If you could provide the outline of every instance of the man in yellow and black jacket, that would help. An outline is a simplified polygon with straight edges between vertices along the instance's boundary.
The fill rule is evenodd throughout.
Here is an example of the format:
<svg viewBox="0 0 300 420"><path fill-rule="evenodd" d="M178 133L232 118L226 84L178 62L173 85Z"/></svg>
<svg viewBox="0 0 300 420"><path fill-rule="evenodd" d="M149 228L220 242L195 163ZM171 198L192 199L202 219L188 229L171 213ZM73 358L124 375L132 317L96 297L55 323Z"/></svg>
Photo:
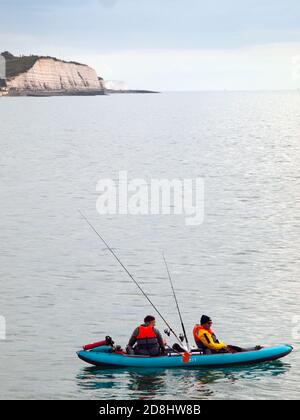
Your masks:
<svg viewBox="0 0 300 420"><path fill-rule="evenodd" d="M201 318L200 324L196 324L194 328L193 333L196 344L198 348L202 349L205 354L220 353L228 353L227 345L224 343L219 341L213 331L211 327L212 325L212 321L210 317L204 314Z"/></svg>

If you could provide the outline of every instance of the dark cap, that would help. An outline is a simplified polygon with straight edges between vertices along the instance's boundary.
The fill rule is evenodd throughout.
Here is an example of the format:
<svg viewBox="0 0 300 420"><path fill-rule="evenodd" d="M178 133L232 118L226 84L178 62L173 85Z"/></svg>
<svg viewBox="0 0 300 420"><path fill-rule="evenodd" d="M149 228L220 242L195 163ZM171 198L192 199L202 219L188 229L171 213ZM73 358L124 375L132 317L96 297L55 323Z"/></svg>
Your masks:
<svg viewBox="0 0 300 420"><path fill-rule="evenodd" d="M200 325L206 324L204 323L210 322L212 321L210 317L206 315L202 315L200 323L202 324Z"/></svg>
<svg viewBox="0 0 300 420"><path fill-rule="evenodd" d="M145 323L149 323L155 320L155 317L151 315L149 315L145 317L144 320Z"/></svg>

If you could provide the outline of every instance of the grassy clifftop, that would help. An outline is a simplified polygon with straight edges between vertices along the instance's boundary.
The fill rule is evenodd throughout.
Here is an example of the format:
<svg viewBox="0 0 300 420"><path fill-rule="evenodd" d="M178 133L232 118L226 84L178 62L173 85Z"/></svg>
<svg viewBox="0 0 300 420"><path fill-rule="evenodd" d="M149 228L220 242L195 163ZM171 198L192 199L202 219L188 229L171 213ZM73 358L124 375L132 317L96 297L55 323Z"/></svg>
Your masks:
<svg viewBox="0 0 300 420"><path fill-rule="evenodd" d="M68 63L80 65L85 65L75 62L69 62L57 59L53 57L47 56L37 56L39 55L22 56L16 57L7 51L1 54L5 58L6 62L6 76L7 78L16 76L27 71L40 59L52 59L56 61L61 61L65 63Z"/></svg>
<svg viewBox="0 0 300 420"><path fill-rule="evenodd" d="M27 57L22 57L6 58L6 74L7 78L11 77L16 76L29 70L36 62L39 58L38 56L29 56Z"/></svg>

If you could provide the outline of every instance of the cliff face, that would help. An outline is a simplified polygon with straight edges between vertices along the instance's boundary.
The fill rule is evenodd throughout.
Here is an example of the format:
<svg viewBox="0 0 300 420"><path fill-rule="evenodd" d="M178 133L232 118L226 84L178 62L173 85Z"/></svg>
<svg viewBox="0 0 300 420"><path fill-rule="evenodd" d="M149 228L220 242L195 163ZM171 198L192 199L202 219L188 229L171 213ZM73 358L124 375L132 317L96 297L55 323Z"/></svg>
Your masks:
<svg viewBox="0 0 300 420"><path fill-rule="evenodd" d="M96 71L89 66L73 62L66 62L50 57L42 57L34 56L17 58L10 55L6 60L7 74L6 83L9 94L96 94L104 93L104 85L101 79L97 76Z"/></svg>

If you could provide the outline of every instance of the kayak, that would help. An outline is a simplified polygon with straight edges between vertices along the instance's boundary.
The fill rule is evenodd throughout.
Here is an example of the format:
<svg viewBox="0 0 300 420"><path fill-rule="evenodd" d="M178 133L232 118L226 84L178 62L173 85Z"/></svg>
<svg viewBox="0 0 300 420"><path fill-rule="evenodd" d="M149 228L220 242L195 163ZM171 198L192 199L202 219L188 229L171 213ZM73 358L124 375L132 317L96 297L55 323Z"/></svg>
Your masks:
<svg viewBox="0 0 300 420"><path fill-rule="evenodd" d="M96 347L89 351L83 350L76 353L80 359L92 365L103 367L118 368L136 367L139 368L198 368L223 367L237 365L252 364L276 360L284 357L293 351L293 347L289 345L280 345L278 346L268 347L257 350L246 351L237 353L227 353L206 355L193 353L186 359L183 354L173 353L163 356L153 357L130 355L120 352L113 352L112 347L108 346Z"/></svg>

